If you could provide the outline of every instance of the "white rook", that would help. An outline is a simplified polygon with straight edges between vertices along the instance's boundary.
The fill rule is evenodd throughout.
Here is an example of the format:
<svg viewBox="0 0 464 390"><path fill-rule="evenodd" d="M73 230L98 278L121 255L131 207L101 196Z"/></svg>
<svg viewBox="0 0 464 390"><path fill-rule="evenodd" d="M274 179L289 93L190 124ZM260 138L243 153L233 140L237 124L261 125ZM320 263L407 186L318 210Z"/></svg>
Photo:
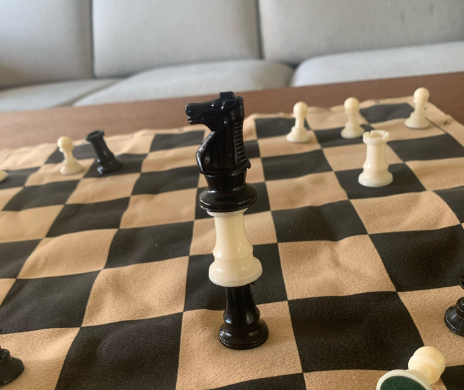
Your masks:
<svg viewBox="0 0 464 390"><path fill-rule="evenodd" d="M376 390L414 389L418 388L412 385L419 384L426 390L432 390L431 384L435 383L439 380L445 369L446 363L445 359L441 352L434 347L424 346L416 351L413 356L409 361L408 366L409 370L394 370L387 373L379 379Z"/></svg>
<svg viewBox="0 0 464 390"><path fill-rule="evenodd" d="M361 137L365 130L361 126L359 120L359 103L357 99L353 97L351 97L346 100L344 104L345 112L347 116L347 122L341 132L341 136L346 139L350 139L357 138Z"/></svg>
<svg viewBox="0 0 464 390"><path fill-rule="evenodd" d="M295 104L293 112L295 119L295 124L292 128L290 133L287 134L287 140L291 142L302 143L309 142L310 136L306 129L304 125L308 109L307 105L303 102L299 102Z"/></svg>
<svg viewBox="0 0 464 390"><path fill-rule="evenodd" d="M211 264L209 271L209 277L212 282L223 287L234 287L243 286L257 280L262 275L262 267L260 261L253 256L253 247L249 242L246 235L243 215L246 209L232 212L207 212L214 217L216 230L216 244L213 252L215 261Z"/></svg>
<svg viewBox="0 0 464 390"><path fill-rule="evenodd" d="M405 122L406 126L413 129L424 129L428 127L429 123L425 115L425 105L427 104L429 97L429 91L425 88L420 88L415 91L414 96L415 110Z"/></svg>
<svg viewBox="0 0 464 390"><path fill-rule="evenodd" d="M363 166L363 170L358 179L360 184L367 187L382 187L390 184L393 180L393 176L388 170L388 165L385 154L386 144L389 138L389 134L387 131L379 130L371 130L373 131L363 133L363 141L367 146L366 160Z"/></svg>

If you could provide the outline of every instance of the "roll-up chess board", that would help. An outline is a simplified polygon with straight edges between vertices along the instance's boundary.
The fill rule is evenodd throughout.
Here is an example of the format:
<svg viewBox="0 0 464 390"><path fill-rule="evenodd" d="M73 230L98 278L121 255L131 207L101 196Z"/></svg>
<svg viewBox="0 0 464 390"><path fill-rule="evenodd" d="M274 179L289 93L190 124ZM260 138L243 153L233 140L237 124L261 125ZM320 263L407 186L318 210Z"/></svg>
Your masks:
<svg viewBox="0 0 464 390"><path fill-rule="evenodd" d="M214 220L198 206L198 194L207 186L196 165L195 152L209 132L202 124L173 130L143 130L134 134L106 138L108 146L125 166L107 177L98 174L91 144L75 141L74 155L86 169L78 175L64 176L60 173L62 155L54 144L0 152L0 167L10 175L0 186L0 344L25 363L25 372L6 388L26 390L119 389L251 389L372 390L385 371L407 367L408 359L423 345L435 346L446 356L447 368L434 389L460 390L464 388L464 339L450 332L443 322L444 312L464 293L458 284L464 255L464 127L429 102L425 111L431 126L424 130L411 130L403 124L412 111L412 97L361 102L362 125L366 130L379 129L391 133L386 152L394 182L383 188L365 188L358 183L367 150L361 139L344 139L339 136L346 120L343 106L309 109L305 122L312 140L304 144L289 143L285 137L295 122L291 114L251 115L244 122L244 141L252 165L246 180L259 189L259 201L245 213L246 232L264 271L254 287L255 300L271 333L266 343L254 350L238 351L227 349L217 340L225 304L224 289L211 283L207 276L215 240Z"/></svg>

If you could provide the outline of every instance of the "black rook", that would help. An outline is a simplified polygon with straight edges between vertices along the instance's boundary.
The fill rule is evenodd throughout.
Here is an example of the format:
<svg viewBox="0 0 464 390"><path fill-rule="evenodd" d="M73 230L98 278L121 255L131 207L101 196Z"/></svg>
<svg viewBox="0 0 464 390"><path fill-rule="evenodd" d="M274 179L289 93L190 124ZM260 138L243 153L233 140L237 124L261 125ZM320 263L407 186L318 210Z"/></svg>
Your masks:
<svg viewBox="0 0 464 390"><path fill-rule="evenodd" d="M116 159L114 155L109 149L104 139L104 131L100 130L96 130L87 135L86 140L92 144L95 150L97 157L97 162L98 166L97 169L98 173L102 175L117 171L122 168L122 163Z"/></svg>

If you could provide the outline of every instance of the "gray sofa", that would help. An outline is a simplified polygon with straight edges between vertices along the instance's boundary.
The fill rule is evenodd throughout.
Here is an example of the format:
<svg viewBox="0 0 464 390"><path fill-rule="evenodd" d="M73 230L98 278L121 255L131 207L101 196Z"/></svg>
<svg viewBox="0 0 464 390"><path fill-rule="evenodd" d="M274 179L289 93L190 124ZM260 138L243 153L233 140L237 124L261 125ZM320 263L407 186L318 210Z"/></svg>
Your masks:
<svg viewBox="0 0 464 390"><path fill-rule="evenodd" d="M0 111L31 110L58 106L98 104L215 93L220 90L240 91L447 72L464 71L464 0L455 0L1 0L0 5Z"/></svg>

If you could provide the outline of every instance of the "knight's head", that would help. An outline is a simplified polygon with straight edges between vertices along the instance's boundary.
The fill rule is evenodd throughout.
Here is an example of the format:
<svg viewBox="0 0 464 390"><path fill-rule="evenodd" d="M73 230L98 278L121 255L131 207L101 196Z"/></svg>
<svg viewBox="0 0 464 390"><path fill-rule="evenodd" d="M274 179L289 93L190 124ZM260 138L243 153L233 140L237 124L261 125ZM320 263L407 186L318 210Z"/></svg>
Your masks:
<svg viewBox="0 0 464 390"><path fill-rule="evenodd" d="M243 121L244 117L243 102L242 97L238 96L236 97L233 92L221 92L218 98L213 100L200 103L191 103L186 106L185 109L190 124L203 124L210 128L213 131L222 125L225 121L229 120L233 122L238 121Z"/></svg>

